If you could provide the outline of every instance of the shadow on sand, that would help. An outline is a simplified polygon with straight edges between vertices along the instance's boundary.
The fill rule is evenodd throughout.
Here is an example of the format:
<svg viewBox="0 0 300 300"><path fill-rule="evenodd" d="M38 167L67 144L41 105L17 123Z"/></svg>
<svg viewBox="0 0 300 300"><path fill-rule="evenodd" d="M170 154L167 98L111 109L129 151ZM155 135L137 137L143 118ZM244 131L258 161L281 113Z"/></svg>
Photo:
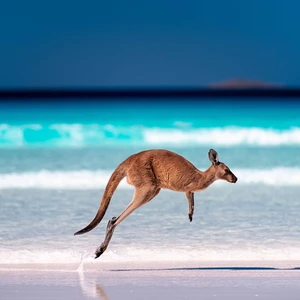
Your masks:
<svg viewBox="0 0 300 300"><path fill-rule="evenodd" d="M118 269L114 269L108 270L114 272L136 272L140 271L142 272L163 271L216 271L220 270L229 271L283 271L290 270L288 271L296 270L300 270L300 267L288 268L263 267L233 267L227 266L229 267L202 267L168 268L143 268L145 269L139 268ZM81 289L84 295L90 298L95 298L103 300L110 300L104 288L98 283L96 278L90 279L86 279L84 271L78 273L79 277L79 281Z"/></svg>
<svg viewBox="0 0 300 300"><path fill-rule="evenodd" d="M188 268L190 267L182 268L155 268L139 269L141 268L133 269L112 269L109 271L116 272L120 272L124 271L128 272L133 271L162 271L211 271L221 270L240 271L263 271L270 270L275 271L273 270L279 271L296 270L300 270L300 267L289 268L285 268L265 267L233 267L227 266L229 267L194 267Z"/></svg>

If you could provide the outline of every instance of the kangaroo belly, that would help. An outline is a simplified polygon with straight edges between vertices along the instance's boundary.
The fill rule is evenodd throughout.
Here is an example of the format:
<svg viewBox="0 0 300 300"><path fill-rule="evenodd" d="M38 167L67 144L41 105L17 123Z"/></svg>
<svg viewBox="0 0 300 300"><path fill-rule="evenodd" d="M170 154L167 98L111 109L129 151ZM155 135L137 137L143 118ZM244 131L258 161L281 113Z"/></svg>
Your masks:
<svg viewBox="0 0 300 300"><path fill-rule="evenodd" d="M186 188L187 183L179 177L180 178L174 177L176 178L169 176L171 177L164 178L160 178L159 183L161 188L165 189L169 189L174 191L183 192L187 189Z"/></svg>

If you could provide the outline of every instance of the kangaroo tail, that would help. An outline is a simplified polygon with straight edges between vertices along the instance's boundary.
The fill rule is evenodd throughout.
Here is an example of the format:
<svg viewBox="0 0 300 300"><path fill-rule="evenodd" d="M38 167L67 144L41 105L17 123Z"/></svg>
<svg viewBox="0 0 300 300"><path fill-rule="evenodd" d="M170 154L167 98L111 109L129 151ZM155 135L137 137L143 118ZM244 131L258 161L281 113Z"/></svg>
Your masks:
<svg viewBox="0 0 300 300"><path fill-rule="evenodd" d="M122 162L116 169L111 176L108 182L103 195L102 198L98 211L95 217L91 222L91 223L81 230L75 233L74 235L78 235L86 233L92 230L93 229L100 223L104 216L109 205L111 199L117 187L121 181L126 175L126 170Z"/></svg>

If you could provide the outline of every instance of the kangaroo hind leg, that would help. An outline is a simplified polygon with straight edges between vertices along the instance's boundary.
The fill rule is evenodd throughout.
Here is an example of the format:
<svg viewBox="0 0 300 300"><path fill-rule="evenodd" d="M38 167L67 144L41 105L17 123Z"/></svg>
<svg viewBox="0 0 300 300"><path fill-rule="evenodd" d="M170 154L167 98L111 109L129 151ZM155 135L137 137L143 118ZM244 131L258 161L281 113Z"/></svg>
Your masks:
<svg viewBox="0 0 300 300"><path fill-rule="evenodd" d="M139 187L135 189L134 196L132 200L122 213L117 217L113 217L108 223L106 231L106 235L104 240L102 244L98 247L95 253L95 258L98 258L106 250L111 239L114 231L117 225L119 224L134 211L151 200L159 193L160 189L154 185Z"/></svg>

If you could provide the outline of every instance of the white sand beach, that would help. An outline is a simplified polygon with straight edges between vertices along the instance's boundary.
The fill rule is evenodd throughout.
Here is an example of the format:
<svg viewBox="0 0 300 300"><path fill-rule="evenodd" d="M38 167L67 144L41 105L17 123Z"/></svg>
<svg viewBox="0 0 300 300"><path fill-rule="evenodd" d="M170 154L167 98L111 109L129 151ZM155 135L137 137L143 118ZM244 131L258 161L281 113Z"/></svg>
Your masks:
<svg viewBox="0 0 300 300"><path fill-rule="evenodd" d="M113 300L124 299L223 299L241 299L245 300L252 299L276 299L280 300L287 299L299 299L300 291L300 262L290 261L275 262L269 261L264 262L260 261L238 262L229 261L225 262L184 262L152 263L148 262L104 263L98 261L94 263L87 263L83 265L68 264L64 265L51 264L45 265L0 265L0 289L1 299L92 299Z"/></svg>

